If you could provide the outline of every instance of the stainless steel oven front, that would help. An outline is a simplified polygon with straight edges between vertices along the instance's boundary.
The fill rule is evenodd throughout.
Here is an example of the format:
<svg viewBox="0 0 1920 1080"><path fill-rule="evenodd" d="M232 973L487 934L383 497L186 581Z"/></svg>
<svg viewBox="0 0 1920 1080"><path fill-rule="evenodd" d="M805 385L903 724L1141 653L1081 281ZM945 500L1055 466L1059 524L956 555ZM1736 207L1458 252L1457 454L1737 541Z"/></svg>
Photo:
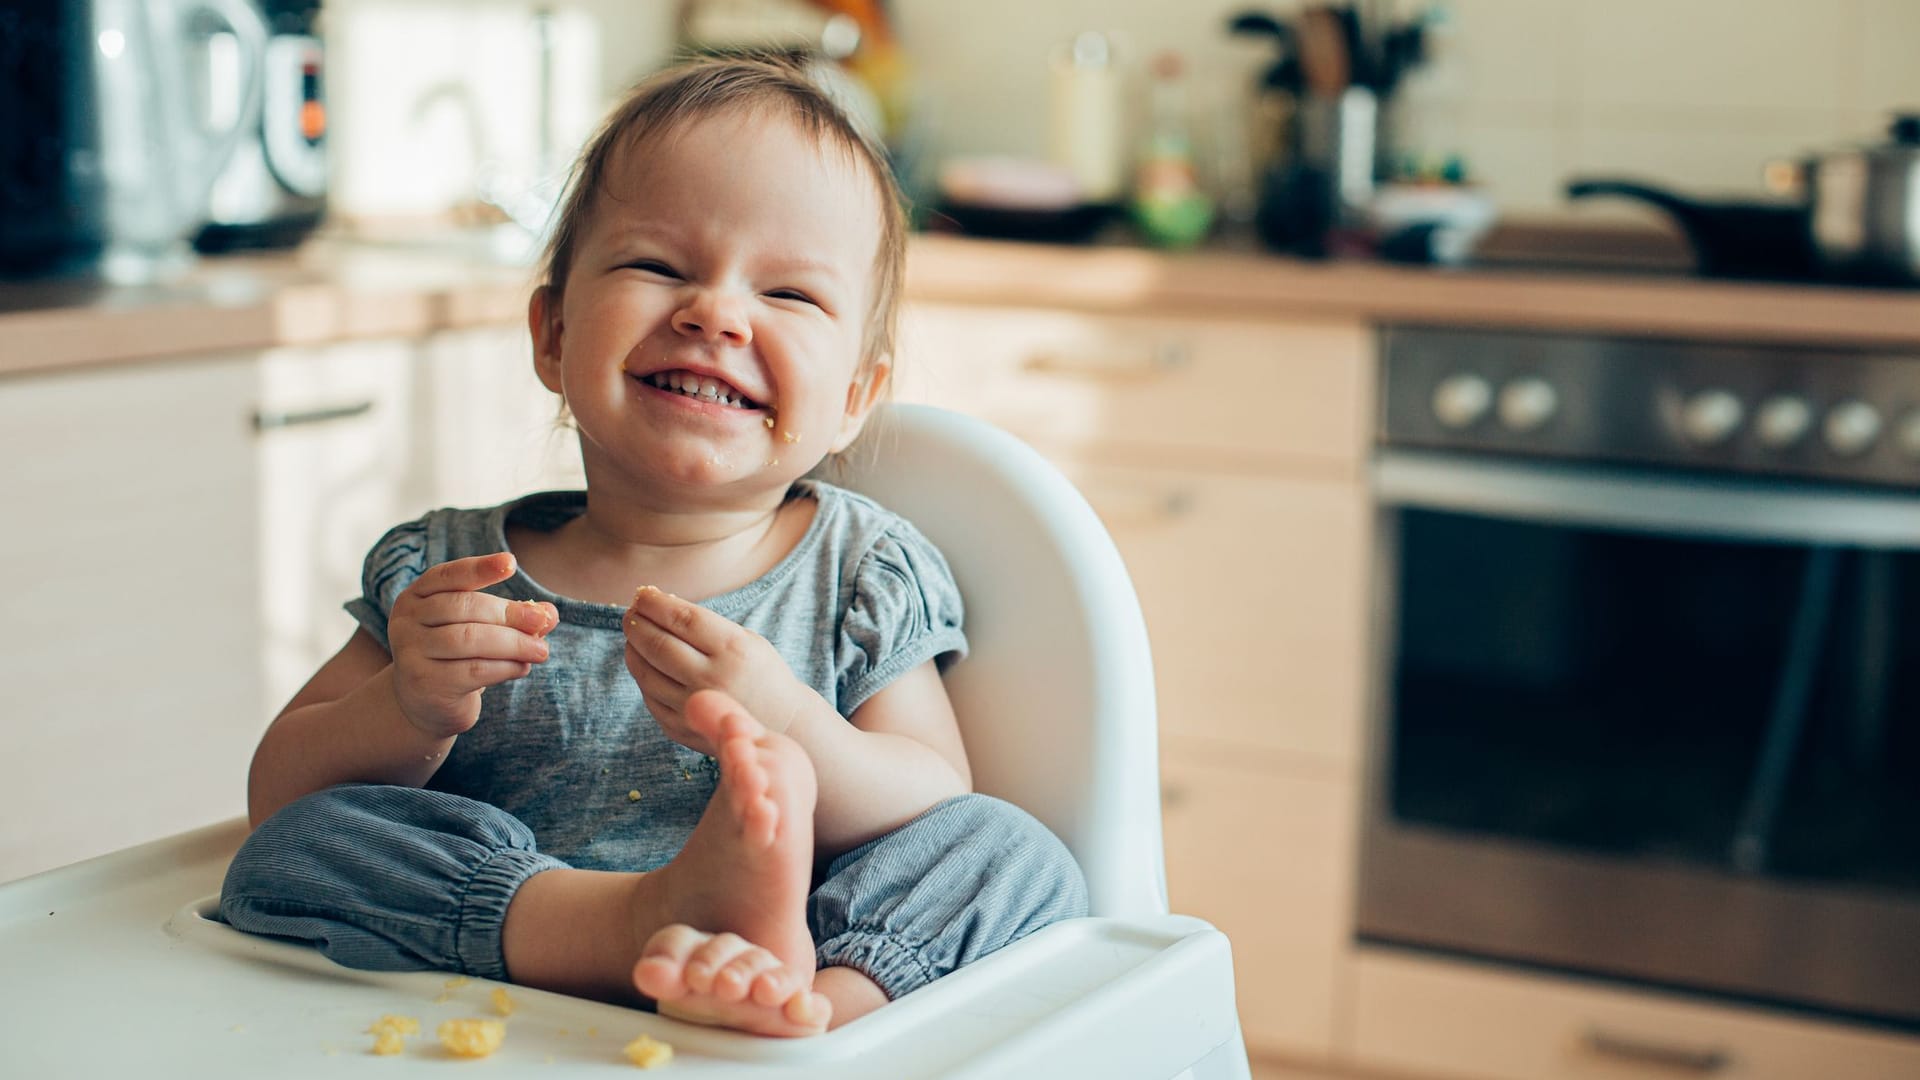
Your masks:
<svg viewBox="0 0 1920 1080"><path fill-rule="evenodd" d="M1719 995L1920 1028L1920 351L1797 348L1400 327L1383 332L1380 433L1372 477L1377 504L1375 683L1357 920L1362 940Z"/></svg>

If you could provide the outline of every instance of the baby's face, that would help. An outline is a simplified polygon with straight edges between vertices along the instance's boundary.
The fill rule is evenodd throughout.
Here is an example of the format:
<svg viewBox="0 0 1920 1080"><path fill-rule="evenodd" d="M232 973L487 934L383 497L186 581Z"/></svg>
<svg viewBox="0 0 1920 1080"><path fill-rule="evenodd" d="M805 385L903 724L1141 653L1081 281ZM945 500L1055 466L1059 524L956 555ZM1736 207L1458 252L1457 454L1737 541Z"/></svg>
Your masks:
<svg viewBox="0 0 1920 1080"><path fill-rule="evenodd" d="M740 113L704 118L615 154L577 248L560 305L560 333L540 364L543 380L564 394L581 432L590 484L622 474L648 488L708 493L783 488L856 435L865 407L851 408L872 295L882 218L876 185L849 154L819 142L776 113Z"/></svg>

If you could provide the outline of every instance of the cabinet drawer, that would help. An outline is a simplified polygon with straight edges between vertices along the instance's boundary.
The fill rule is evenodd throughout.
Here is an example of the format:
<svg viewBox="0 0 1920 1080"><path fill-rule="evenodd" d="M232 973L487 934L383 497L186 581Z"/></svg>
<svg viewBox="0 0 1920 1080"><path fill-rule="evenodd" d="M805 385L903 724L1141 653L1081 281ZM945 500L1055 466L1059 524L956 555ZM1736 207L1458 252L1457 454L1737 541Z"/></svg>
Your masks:
<svg viewBox="0 0 1920 1080"><path fill-rule="evenodd" d="M1357 471L1368 439L1372 344L1368 330L1360 324L1271 323L1210 319L1124 317L1049 310L917 304L903 313L898 385L901 400L935 403L988 418L1021 436L1057 444L1096 443L1147 450L1200 452L1274 462L1304 462Z"/></svg>
<svg viewBox="0 0 1920 1080"><path fill-rule="evenodd" d="M1232 943L1238 1006L1245 1038L1251 1049L1324 1059L1331 1054L1337 969L1343 961L1349 936L1350 869L1355 800L1353 780L1201 763L1166 754L1162 761L1163 821L1170 902L1174 911L1204 918L1225 932Z"/></svg>
<svg viewBox="0 0 1920 1080"><path fill-rule="evenodd" d="M1489 1080L1669 1080L1688 1076L1749 1080L1889 1080L1920 1076L1920 1039L1706 1003L1674 995L1613 989L1586 983L1376 949L1360 949L1354 961L1353 1044L1343 1056L1362 1067Z"/></svg>
<svg viewBox="0 0 1920 1080"><path fill-rule="evenodd" d="M1118 546L1142 603L1154 656L1159 716L1162 732L1307 755L1341 764L1357 760L1362 717L1368 515L1364 490L1357 484L1161 469L1093 466L1067 461L1060 464L1099 514Z"/></svg>

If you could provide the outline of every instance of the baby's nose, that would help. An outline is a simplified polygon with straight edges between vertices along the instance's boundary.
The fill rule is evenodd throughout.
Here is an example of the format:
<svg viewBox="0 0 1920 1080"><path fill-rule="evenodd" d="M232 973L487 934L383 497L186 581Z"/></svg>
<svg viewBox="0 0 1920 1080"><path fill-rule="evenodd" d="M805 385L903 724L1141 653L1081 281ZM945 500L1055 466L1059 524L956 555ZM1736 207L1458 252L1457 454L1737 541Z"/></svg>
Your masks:
<svg viewBox="0 0 1920 1080"><path fill-rule="evenodd" d="M679 333L711 341L724 341L737 345L744 345L752 340L752 332L743 303L736 298L720 295L713 292L703 292L676 311L672 324Z"/></svg>

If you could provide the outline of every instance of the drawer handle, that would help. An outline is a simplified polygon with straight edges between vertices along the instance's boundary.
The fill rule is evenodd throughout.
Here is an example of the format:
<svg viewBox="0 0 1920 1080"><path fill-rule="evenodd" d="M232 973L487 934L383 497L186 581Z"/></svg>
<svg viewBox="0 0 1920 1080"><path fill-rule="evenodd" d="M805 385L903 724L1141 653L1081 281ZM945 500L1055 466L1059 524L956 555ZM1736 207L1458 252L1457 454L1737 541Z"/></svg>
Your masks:
<svg viewBox="0 0 1920 1080"><path fill-rule="evenodd" d="M1654 1042L1611 1033L1595 1028L1588 1031L1585 1037L1586 1047L1595 1055L1696 1075L1708 1075L1721 1072L1732 1064L1732 1056L1719 1047L1694 1048Z"/></svg>
<svg viewBox="0 0 1920 1080"><path fill-rule="evenodd" d="M361 416L371 412L374 407L372 399L349 404L294 411L256 410L253 417L253 425L256 431L263 431L329 422Z"/></svg>
<svg viewBox="0 0 1920 1080"><path fill-rule="evenodd" d="M1082 490L1098 516L1108 523L1131 522L1167 522L1186 517L1193 509L1197 499L1191 490L1183 488L1167 490L1143 490L1137 487L1101 486Z"/></svg>
<svg viewBox="0 0 1920 1080"><path fill-rule="evenodd" d="M1077 355L1043 352L1032 354L1023 365L1025 372L1101 379L1154 377L1176 372L1186 367L1190 359L1187 347L1180 342L1162 342L1140 357L1117 359L1109 356L1088 354Z"/></svg>

